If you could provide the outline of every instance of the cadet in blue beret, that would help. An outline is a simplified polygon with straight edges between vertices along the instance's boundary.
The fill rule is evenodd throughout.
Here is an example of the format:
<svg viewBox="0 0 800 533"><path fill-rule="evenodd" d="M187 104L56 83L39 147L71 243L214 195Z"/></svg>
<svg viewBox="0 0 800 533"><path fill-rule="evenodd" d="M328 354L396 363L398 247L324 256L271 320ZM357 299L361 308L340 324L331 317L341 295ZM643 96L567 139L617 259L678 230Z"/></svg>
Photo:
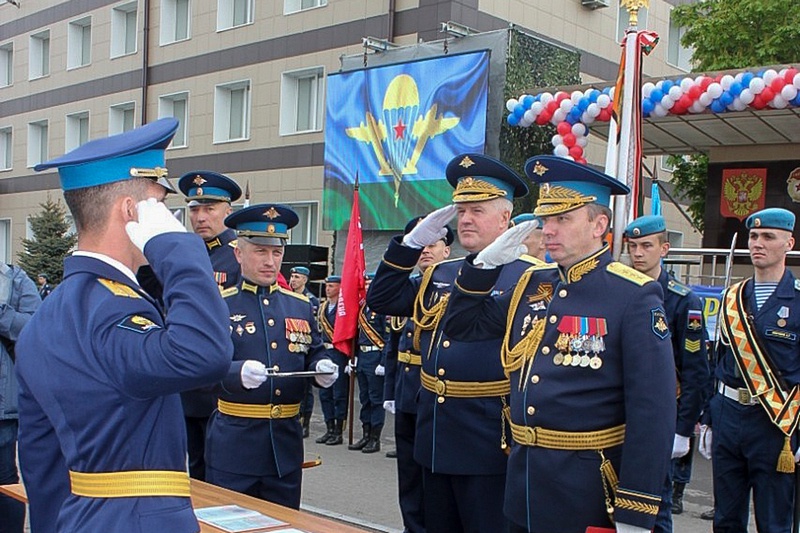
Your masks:
<svg viewBox="0 0 800 533"><path fill-rule="evenodd" d="M224 175L210 171L192 171L179 176L178 187L186 197L191 225L194 232L202 237L212 264L214 278L220 290L236 285L239 280L240 268L234 254L236 243L236 236L233 230L225 226L224 220L232 211L231 204L241 196L241 189L235 181ZM216 407L216 396L207 390L186 391L182 396L189 449L189 469L191 477L205 480L205 449L206 431L210 415Z"/></svg>
<svg viewBox="0 0 800 533"><path fill-rule="evenodd" d="M449 161L445 173L453 189L453 203L428 215L406 234L391 240L367 296L367 303L373 311L393 316L413 316L417 326L417 344L422 351L421 388L419 392L414 458L423 468L425 500L425 529L430 533L455 531L500 531L506 526L503 510L507 457L501 446L504 433L503 408L507 403L510 385L500 361L501 339L462 342L451 338L440 329L458 271L465 265L464 258L441 262L430 267L423 277L410 277L425 248L447 237L446 224L457 215L457 233L461 246L471 253L480 252L508 229L514 199L528 193L527 183L502 162L482 154L462 154ZM499 294L511 288L532 262L523 259L506 266L495 288Z"/></svg>
<svg viewBox="0 0 800 533"><path fill-rule="evenodd" d="M702 305L698 296L686 285L678 281L662 267L662 260L670 252L665 219L657 214L637 218L626 227L624 231L633 268L658 281L664 294L665 309L672 341L672 349L678 382L676 431L673 444L671 466L669 470L654 531L663 533L672 531L672 513L679 514L683 511L683 493L691 474L691 454L694 429L699 420L710 381L706 344L707 338Z"/></svg>
<svg viewBox="0 0 800 533"><path fill-rule="evenodd" d="M16 368L19 379L20 461L29 499L32 531L148 531L195 532L200 530L191 505L189 477L186 472L186 438L179 392L219 382L228 370L232 355L227 308L209 272L211 265L201 239L188 233L161 201L167 193L165 151L179 124L169 117L122 134L89 142L57 159L36 166L36 170L58 168L66 202L78 228L78 249L64 262L64 278L21 333L16 346ZM133 272L147 261L164 287L163 299L170 304L168 321L164 320L155 301L139 286ZM207 295L198 306L197 294Z"/></svg>
<svg viewBox="0 0 800 533"><path fill-rule="evenodd" d="M522 222L533 221L537 222L537 227L530 232L523 244L526 246L528 255L541 262L546 262L546 251L543 240L542 229L543 222L541 218L530 213L523 213L513 217L510 223L510 227L514 227Z"/></svg>
<svg viewBox="0 0 800 533"><path fill-rule="evenodd" d="M644 533L653 527L661 498L675 432L675 375L669 330L661 286L646 275L613 260L604 239L609 229L611 195L629 192L620 182L587 166L553 156L537 156L526 162L526 175L541 187L534 215L542 217L545 245L556 265L534 266L522 274L515 288L496 296L494 288L530 230L523 221L463 265L444 318L444 334L459 340L504 339L501 362L511 381L509 410L511 448L504 508L513 532L582 533L590 526L614 528L619 532Z"/></svg>
<svg viewBox="0 0 800 533"><path fill-rule="evenodd" d="M306 267L302 266L296 266L291 268L290 272L289 285L293 292L306 296L311 303L315 318L319 308L319 300L307 287L310 274L310 270ZM313 412L314 402L313 388L309 380L306 380L305 390L301 404L300 416L303 429L303 438L308 438L310 429L310 420Z"/></svg>
<svg viewBox="0 0 800 533"><path fill-rule="evenodd" d="M297 225L298 217L291 208L277 204L259 204L240 210L226 218L225 224L237 232L236 256L241 266L241 280L238 286L222 291L230 316L226 320L234 346L233 362L223 384L216 408L210 419L206 449L206 477L210 483L296 509L300 506L303 454L302 428L298 418L306 379L295 377L271 377L266 374L268 368L277 372L315 371L331 373L314 377L318 386L328 387L338 378L338 369L325 354L309 299L305 296L280 287L277 282L289 229Z"/></svg>
<svg viewBox="0 0 800 533"><path fill-rule="evenodd" d="M747 531L751 493L759 531L786 533L793 531L792 520L796 462L800 456L796 429L798 412L790 408L784 412L785 404L800 384L800 282L786 266L786 255L794 246L795 214L785 209L769 208L752 214L745 220L749 232L748 247L754 270L754 276L733 285L723 292L720 317L720 335L715 372L717 390L710 403L709 414L701 428L699 452L713 460L715 512L714 531Z"/></svg>

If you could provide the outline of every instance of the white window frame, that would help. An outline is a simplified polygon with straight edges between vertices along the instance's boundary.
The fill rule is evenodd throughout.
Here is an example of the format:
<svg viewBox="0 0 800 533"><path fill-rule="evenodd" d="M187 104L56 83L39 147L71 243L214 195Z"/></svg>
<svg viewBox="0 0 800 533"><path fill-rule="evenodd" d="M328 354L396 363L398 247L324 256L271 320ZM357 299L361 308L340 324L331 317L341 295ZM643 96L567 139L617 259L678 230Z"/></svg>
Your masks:
<svg viewBox="0 0 800 533"><path fill-rule="evenodd" d="M667 172L671 173L674 172L675 168L673 165L671 165L667 162L669 157L668 155L661 155L660 158L660 169Z"/></svg>
<svg viewBox="0 0 800 533"><path fill-rule="evenodd" d="M13 41L9 41L0 45L0 87L5 87L13 85L14 69L14 45Z"/></svg>
<svg viewBox="0 0 800 533"><path fill-rule="evenodd" d="M617 15L616 36L616 41L621 44L626 31L628 27L629 15L626 8L622 6L619 6ZM649 12L648 8L642 7L638 13L638 29L643 30L647 29L647 27Z"/></svg>
<svg viewBox="0 0 800 533"><path fill-rule="evenodd" d="M50 72L50 30L48 29L31 35L29 39L29 80L37 79L49 76Z"/></svg>
<svg viewBox="0 0 800 533"><path fill-rule="evenodd" d="M214 109L214 144L249 140L251 101L251 80L247 79L222 84L215 86ZM241 116L235 119L231 107L231 99L233 92L243 90ZM241 120L241 135L233 136L231 124L233 120Z"/></svg>
<svg viewBox="0 0 800 533"><path fill-rule="evenodd" d="M72 21L68 25L68 39L67 70L83 67L91 64L92 34L92 16L88 16Z"/></svg>
<svg viewBox="0 0 800 533"><path fill-rule="evenodd" d="M27 135L28 139L27 146L27 167L31 168L40 163L48 160L49 148L49 122L46 118L42 120L34 121L28 123L28 130Z"/></svg>
<svg viewBox="0 0 800 533"><path fill-rule="evenodd" d="M11 262L12 225L12 219L4 217L5 218L0 218L0 257L6 264Z"/></svg>
<svg viewBox="0 0 800 533"><path fill-rule="evenodd" d="M65 116L65 153L70 151L84 144L90 140L90 116L89 111L82 111L80 112L72 113Z"/></svg>
<svg viewBox="0 0 800 533"><path fill-rule="evenodd" d="M690 72L692 68L692 62L693 50L682 45L680 41L686 31L686 28L677 26L673 23L672 10L670 11L667 48L666 57L667 64L686 72Z"/></svg>
<svg viewBox="0 0 800 533"><path fill-rule="evenodd" d="M283 136L322 131L324 115L325 71L323 65L281 73L281 90L279 134ZM309 112L309 117L312 122L309 128L301 129L298 123L299 119L298 115L300 106L299 97L301 80L313 79L311 86L315 108Z"/></svg>
<svg viewBox="0 0 800 533"><path fill-rule="evenodd" d="M314 245L318 244L319 234L319 202L315 201L310 201L306 202L288 202L287 204L295 210L298 215L300 220L295 228L289 230L289 238L286 244L305 244ZM305 229L307 236L306 240L299 239L296 234L298 229ZM304 208L309 210L303 215Z"/></svg>
<svg viewBox="0 0 800 533"><path fill-rule="evenodd" d="M111 25L111 48L110 57L113 58L134 54L138 51L138 0L134 1L119 5L112 8ZM135 20L134 26L131 34L130 26L131 20ZM132 39L132 49L128 48L129 43Z"/></svg>
<svg viewBox="0 0 800 533"><path fill-rule="evenodd" d="M172 117L178 119L179 125L170 145L169 148L184 148L188 147L189 141L188 135L189 115L189 100L190 96L188 91L183 91L159 96L159 110L158 114L159 118ZM174 104L179 101L183 102L184 110L183 116L177 116L174 111Z"/></svg>
<svg viewBox="0 0 800 533"><path fill-rule="evenodd" d="M328 2L327 0L284 0L284 15L289 15L291 14L327 6ZM305 6L302 4L312 4Z"/></svg>
<svg viewBox="0 0 800 533"><path fill-rule="evenodd" d="M109 106L108 134L111 135L119 134L136 128L136 101L129 101ZM130 117L130 124L126 126L126 118Z"/></svg>
<svg viewBox="0 0 800 533"><path fill-rule="evenodd" d="M191 29L192 15L191 0L163 0L161 8L160 37L160 45L167 45L191 39ZM179 3L182 10L185 5L185 26L186 36L178 36L180 17Z"/></svg>
<svg viewBox="0 0 800 533"><path fill-rule="evenodd" d="M217 0L217 30L218 32L253 24L254 22L255 0ZM242 2L245 10L245 20L241 22L236 22L235 18L236 2Z"/></svg>
<svg viewBox="0 0 800 533"><path fill-rule="evenodd" d="M0 171L8 171L13 169L13 130L12 126L4 126L0 128Z"/></svg>

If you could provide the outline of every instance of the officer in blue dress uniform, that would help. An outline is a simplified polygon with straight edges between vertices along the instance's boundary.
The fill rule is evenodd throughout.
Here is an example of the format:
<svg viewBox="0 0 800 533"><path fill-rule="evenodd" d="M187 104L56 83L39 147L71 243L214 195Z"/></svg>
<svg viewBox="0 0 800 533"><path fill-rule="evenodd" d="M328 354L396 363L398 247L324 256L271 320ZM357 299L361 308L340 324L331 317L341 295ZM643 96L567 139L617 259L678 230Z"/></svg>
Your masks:
<svg viewBox="0 0 800 533"><path fill-rule="evenodd" d="M348 357L334 347L333 341L337 304L341 281L341 277L336 275L326 277L326 299L321 302L317 317L324 347L328 356L339 368L339 377L331 387L319 391L319 398L326 426L326 432L314 441L319 444L338 445L343 443L343 430L348 410L349 381L345 373L349 363Z"/></svg>
<svg viewBox="0 0 800 533"><path fill-rule="evenodd" d="M390 335L384 355L385 359L384 409L394 415L398 486L398 498L404 529L409 533L425 533L424 516L423 469L414 459L413 454L416 431L417 411L416 399L420 386L421 349L413 320L408 317L390 317ZM417 265L418 271L423 272L432 265L448 258L455 235L451 228L447 225L445 237L435 243L424 248ZM415 217L405 226L404 235L409 233L423 217Z"/></svg>
<svg viewBox="0 0 800 533"><path fill-rule="evenodd" d="M747 532L751 489L758 532L787 533L792 530L795 461L800 457L798 450L796 394L800 385L800 282L785 265L786 253L794 247L795 214L785 209L769 208L750 215L745 221L749 232L748 246L755 275L732 286L723 293L719 318L721 338L715 373L717 391L710 403L710 427L701 433L701 449L711 447L714 474L715 532Z"/></svg>
<svg viewBox="0 0 800 533"><path fill-rule="evenodd" d="M667 255L670 246L667 239L665 218L658 215L641 216L629 224L624 231L633 268L658 281L664 294L665 309L670 329L676 370L678 415L672 453L672 462L655 526L655 533L668 533L672 531L672 513L677 503L681 512L685 483L673 479L675 470L682 467L681 462L690 461L692 448L691 441L704 404L710 376L706 348L706 332L700 300L689 287L679 282L661 266L662 260Z"/></svg>
<svg viewBox="0 0 800 533"><path fill-rule="evenodd" d="M348 450L374 453L380 451L380 438L385 420L385 412L383 406L383 396L385 367L384 363L384 351L389 335L389 324L386 316L370 309L368 305L363 304L359 310L358 325L358 353L350 370L357 369L356 374L359 390L359 401L361 405L359 417L362 424L363 434L362 438L348 446ZM374 274L366 274L367 290L373 278Z"/></svg>
<svg viewBox="0 0 800 533"><path fill-rule="evenodd" d="M582 533L590 526L612 528L612 515L619 533L645 533L652 529L661 499L675 428L675 371L661 286L650 278L612 259L605 241L611 214L608 206L612 194L628 193L627 186L591 168L555 156L537 156L526 162L526 174L541 187L535 214L544 219L543 234L547 248L556 265L536 265L525 272L514 289L492 298L492 288L505 271L497 268L513 258L530 229L525 222L511 229L476 256L467 259L455 284L444 326L445 334L468 341L490 338L503 338L502 365L511 378L509 414L513 445L509 459L505 509L514 531Z"/></svg>
<svg viewBox="0 0 800 533"><path fill-rule="evenodd" d="M241 283L222 292L229 309L230 336L234 345L233 363L222 385L217 407L209 423L206 451L207 479L210 483L296 509L300 506L303 454L302 429L298 418L306 377L268 377L267 368L276 372L316 371L331 373L314 377L319 386L328 387L337 379L338 369L325 355L308 298L280 287L277 281L288 231L299 222L296 213L288 207L277 204L261 204L245 208L226 218L226 225L236 230L238 237L236 256L241 265Z"/></svg>
<svg viewBox="0 0 800 533"><path fill-rule="evenodd" d="M236 233L224 224L225 217L231 213L231 202L236 201L241 195L241 189L235 181L228 177L218 173L209 171L193 171L182 175L178 181L178 187L185 196L189 210L189 217L194 232L203 238L212 264L214 278L220 290L237 285L241 269L234 255L236 244ZM209 418L216 406L216 395L206 390L184 392L181 397L184 409L188 443L189 469L191 477L204 480L205 472L204 449Z"/></svg>
<svg viewBox="0 0 800 533"><path fill-rule="evenodd" d="M20 461L31 510L31 528L33 532L163 531L192 533L200 530L190 502L190 484L186 469L186 438L179 392L212 384L224 377L231 363L232 349L225 304L209 272L211 265L201 239L187 231L160 201L169 187L163 154L179 124L174 118L166 118L125 133L87 143L63 156L36 166L36 170L58 168L65 199L78 227L78 250L65 260L63 282L45 301L18 339L16 368L20 384ZM134 271L147 261L164 286L163 300L169 305L169 321L163 319L154 301L135 281ZM197 305L197 295L205 295L202 305Z"/></svg>
<svg viewBox="0 0 800 533"><path fill-rule="evenodd" d="M295 293L302 294L308 298L311 304L316 319L319 307L319 300L307 287L307 283L310 275L310 271L307 267L301 266L295 266L290 271L289 285ZM313 388L307 379L304 395L302 400L300 413L303 430L303 438L309 437L309 426L311 417L313 412L314 402ZM316 321L314 327L318 329Z"/></svg>
<svg viewBox="0 0 800 533"><path fill-rule="evenodd" d="M463 154L453 159L446 168L447 181L454 187L453 204L428 214L408 235L391 240L367 296L367 303L374 311L394 316L412 316L418 330L422 361L414 458L424 468L425 526L428 533L466 531L501 531L505 524L502 508L507 458L501 445L505 426L502 416L510 386L499 360L500 339L470 342L457 341L442 332L440 321L445 312L457 273L464 263L463 259L445 261L429 268L421 278L409 278L425 247L445 237L447 222L457 213L459 243L470 252L478 252L507 230L513 205L511 199L527 195L528 187L520 177L500 161L480 154ZM520 260L504 268L496 288L500 292L511 288L530 262Z"/></svg>

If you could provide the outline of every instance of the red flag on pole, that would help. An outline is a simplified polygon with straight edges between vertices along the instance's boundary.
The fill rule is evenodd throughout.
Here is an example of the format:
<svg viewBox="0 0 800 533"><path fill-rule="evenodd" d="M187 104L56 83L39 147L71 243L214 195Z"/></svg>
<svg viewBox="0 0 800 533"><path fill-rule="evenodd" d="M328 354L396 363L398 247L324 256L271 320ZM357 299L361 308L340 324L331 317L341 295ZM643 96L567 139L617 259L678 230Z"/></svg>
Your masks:
<svg viewBox="0 0 800 533"><path fill-rule="evenodd" d="M366 289L365 284L365 262L360 217L358 181L358 176L356 176L353 201L344 258L334 331L333 343L336 349L350 357L354 356L352 352L353 342L358 334L358 314L361 306L365 300Z"/></svg>

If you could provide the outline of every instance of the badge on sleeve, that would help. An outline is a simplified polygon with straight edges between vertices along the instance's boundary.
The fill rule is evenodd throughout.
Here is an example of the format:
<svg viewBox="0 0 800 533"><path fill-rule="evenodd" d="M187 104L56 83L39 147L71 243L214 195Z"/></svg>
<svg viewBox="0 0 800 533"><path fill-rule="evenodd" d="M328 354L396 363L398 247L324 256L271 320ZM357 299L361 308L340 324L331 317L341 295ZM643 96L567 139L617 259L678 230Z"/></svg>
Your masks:
<svg viewBox="0 0 800 533"><path fill-rule="evenodd" d="M702 311L698 309L689 309L687 315L687 330L692 331L697 331L701 330L702 326Z"/></svg>
<svg viewBox="0 0 800 533"><path fill-rule="evenodd" d="M147 318L139 315L132 315L127 317L122 322L118 323L118 327L141 333L146 333L153 329L161 329L161 326Z"/></svg>
<svg viewBox="0 0 800 533"><path fill-rule="evenodd" d="M662 339L666 339L669 335L669 329L666 315L663 309L659 308L651 309L652 330L656 336Z"/></svg>

